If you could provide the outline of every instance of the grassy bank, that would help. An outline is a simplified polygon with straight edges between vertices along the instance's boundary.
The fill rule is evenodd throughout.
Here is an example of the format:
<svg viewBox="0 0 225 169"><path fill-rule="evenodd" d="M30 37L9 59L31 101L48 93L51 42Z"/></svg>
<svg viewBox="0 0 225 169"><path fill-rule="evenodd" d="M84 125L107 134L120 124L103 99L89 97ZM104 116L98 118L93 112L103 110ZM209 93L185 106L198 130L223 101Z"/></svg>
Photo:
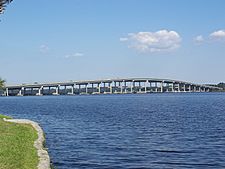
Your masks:
<svg viewBox="0 0 225 169"><path fill-rule="evenodd" d="M34 142L37 138L38 136L36 130L29 125L22 124L18 124L6 122L3 121L3 118L7 118L6 116L0 115L0 169L37 169L38 162L38 158L37 151L34 147Z"/></svg>

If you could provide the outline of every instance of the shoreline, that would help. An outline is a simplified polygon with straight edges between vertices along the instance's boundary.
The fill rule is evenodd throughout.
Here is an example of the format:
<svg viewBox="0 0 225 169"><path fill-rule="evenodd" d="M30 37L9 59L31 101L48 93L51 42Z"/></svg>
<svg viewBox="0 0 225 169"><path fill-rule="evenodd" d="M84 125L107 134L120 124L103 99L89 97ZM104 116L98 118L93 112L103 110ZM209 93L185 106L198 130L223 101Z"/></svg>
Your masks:
<svg viewBox="0 0 225 169"><path fill-rule="evenodd" d="M28 124L32 126L37 132L38 136L38 139L34 141L34 146L36 149L38 154L39 160L39 162L37 168L40 169L51 169L50 160L50 159L49 155L47 151L44 147L45 137L44 138L44 133L42 129L37 122L31 121L32 120L22 119L9 119L3 118L3 121L8 122L22 124Z"/></svg>

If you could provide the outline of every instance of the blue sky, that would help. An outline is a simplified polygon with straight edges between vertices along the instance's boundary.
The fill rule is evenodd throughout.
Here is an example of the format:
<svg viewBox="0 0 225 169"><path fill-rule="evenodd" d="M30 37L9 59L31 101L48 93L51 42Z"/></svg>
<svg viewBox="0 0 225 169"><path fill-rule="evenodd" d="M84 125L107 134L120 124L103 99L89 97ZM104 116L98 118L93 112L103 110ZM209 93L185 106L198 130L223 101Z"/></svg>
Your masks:
<svg viewBox="0 0 225 169"><path fill-rule="evenodd" d="M124 77L145 77L166 78L189 81L199 83L217 83L225 80L225 0L182 0L115 0L111 1L99 0L68 0L64 1L48 0L29 1L21 0L15 0L7 8L4 14L0 16L0 55L1 59L0 74L2 78L6 79L8 84L14 84L40 82L50 82Z"/></svg>

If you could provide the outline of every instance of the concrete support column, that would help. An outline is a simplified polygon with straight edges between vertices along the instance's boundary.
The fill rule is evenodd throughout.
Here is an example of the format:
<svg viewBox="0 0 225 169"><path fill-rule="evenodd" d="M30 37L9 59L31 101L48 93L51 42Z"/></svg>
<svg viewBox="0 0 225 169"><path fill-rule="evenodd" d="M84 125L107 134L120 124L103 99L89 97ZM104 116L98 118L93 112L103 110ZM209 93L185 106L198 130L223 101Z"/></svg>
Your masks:
<svg viewBox="0 0 225 169"><path fill-rule="evenodd" d="M106 91L106 84L107 83L103 82L103 93L107 92Z"/></svg>
<svg viewBox="0 0 225 169"><path fill-rule="evenodd" d="M153 83L149 82L149 90L151 93L152 89L152 84Z"/></svg>
<svg viewBox="0 0 225 169"><path fill-rule="evenodd" d="M69 93L73 95L74 93L74 88L75 84L71 86L71 93Z"/></svg>
<svg viewBox="0 0 225 169"><path fill-rule="evenodd" d="M85 84L85 93L88 94L88 84Z"/></svg>
<svg viewBox="0 0 225 169"><path fill-rule="evenodd" d="M145 85L145 93L147 93L147 88L148 80L146 80Z"/></svg>
<svg viewBox="0 0 225 169"><path fill-rule="evenodd" d="M178 92L182 92L180 90L180 83L178 83Z"/></svg>
<svg viewBox="0 0 225 169"><path fill-rule="evenodd" d="M6 88L6 96L9 96L9 90L10 89Z"/></svg>
<svg viewBox="0 0 225 169"><path fill-rule="evenodd" d="M167 81L166 86L166 92L169 92L169 83Z"/></svg>
<svg viewBox="0 0 225 169"><path fill-rule="evenodd" d="M121 95L123 92L123 87L122 82L119 82L120 90Z"/></svg>
<svg viewBox="0 0 225 169"><path fill-rule="evenodd" d="M124 81L125 93L127 93L127 86L126 81Z"/></svg>
<svg viewBox="0 0 225 169"><path fill-rule="evenodd" d="M55 94L58 95L59 95L60 85L59 85L55 87L57 88L56 89Z"/></svg>
<svg viewBox="0 0 225 169"><path fill-rule="evenodd" d="M132 94L133 92L134 81L132 81L131 84L131 88L130 89Z"/></svg>
<svg viewBox="0 0 225 169"><path fill-rule="evenodd" d="M155 84L155 92L158 92L158 85L156 81Z"/></svg>
<svg viewBox="0 0 225 169"><path fill-rule="evenodd" d="M196 92L196 86L194 86L194 92Z"/></svg>
<svg viewBox="0 0 225 169"><path fill-rule="evenodd" d="M113 81L112 83L109 82L110 93L112 94L113 93L113 89L112 85Z"/></svg>
<svg viewBox="0 0 225 169"><path fill-rule="evenodd" d="M18 96L23 96L23 89L24 91L24 95L25 93L25 89L22 87L19 91Z"/></svg>
<svg viewBox="0 0 225 169"><path fill-rule="evenodd" d="M184 91L185 93L186 91L186 84L183 85Z"/></svg>
<svg viewBox="0 0 225 169"><path fill-rule="evenodd" d="M94 93L94 83L92 83L92 93Z"/></svg>
<svg viewBox="0 0 225 169"><path fill-rule="evenodd" d="M191 85L189 85L189 92L191 92Z"/></svg>
<svg viewBox="0 0 225 169"><path fill-rule="evenodd" d="M164 82L161 82L161 93L162 93L164 89L163 88Z"/></svg>
<svg viewBox="0 0 225 169"><path fill-rule="evenodd" d="M141 82L139 82L139 91L141 94Z"/></svg>
<svg viewBox="0 0 225 169"><path fill-rule="evenodd" d="M98 92L100 95L101 91L101 84L98 83Z"/></svg>
<svg viewBox="0 0 225 169"><path fill-rule="evenodd" d="M117 91L117 85L115 84L117 84L115 80L114 82L114 91L118 92Z"/></svg>
<svg viewBox="0 0 225 169"><path fill-rule="evenodd" d="M38 95L39 96L43 95L42 90L43 90L43 86L41 86L38 90L37 96Z"/></svg>
<svg viewBox="0 0 225 169"><path fill-rule="evenodd" d="M172 86L172 90L170 91L174 92L174 81L171 86Z"/></svg>

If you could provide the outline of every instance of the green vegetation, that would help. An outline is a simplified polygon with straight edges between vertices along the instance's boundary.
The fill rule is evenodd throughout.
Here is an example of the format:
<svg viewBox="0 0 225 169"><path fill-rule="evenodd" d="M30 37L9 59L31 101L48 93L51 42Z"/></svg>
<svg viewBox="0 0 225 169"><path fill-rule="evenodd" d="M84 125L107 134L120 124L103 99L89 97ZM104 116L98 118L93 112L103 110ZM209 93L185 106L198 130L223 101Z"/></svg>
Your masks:
<svg viewBox="0 0 225 169"><path fill-rule="evenodd" d="M217 84L217 87L223 88L224 92L225 90L225 83L221 82L222 83Z"/></svg>
<svg viewBox="0 0 225 169"><path fill-rule="evenodd" d="M11 0L0 0L0 14L3 13L4 9L5 11L6 4L10 4L9 3L13 1Z"/></svg>
<svg viewBox="0 0 225 169"><path fill-rule="evenodd" d="M0 120L4 119L3 118L7 119L11 119L11 117L3 115L0 114Z"/></svg>
<svg viewBox="0 0 225 169"><path fill-rule="evenodd" d="M2 89L5 85L5 80L4 80L0 78L0 89Z"/></svg>
<svg viewBox="0 0 225 169"><path fill-rule="evenodd" d="M0 115L0 169L37 169L38 162L38 158L37 151L34 146L34 142L37 138L38 137L37 133L35 129L29 125L12 123L3 121L3 118L10 118L2 115Z"/></svg>
<svg viewBox="0 0 225 169"><path fill-rule="evenodd" d="M5 86L5 80L4 80L0 78L0 96L4 93L4 89L3 89Z"/></svg>

